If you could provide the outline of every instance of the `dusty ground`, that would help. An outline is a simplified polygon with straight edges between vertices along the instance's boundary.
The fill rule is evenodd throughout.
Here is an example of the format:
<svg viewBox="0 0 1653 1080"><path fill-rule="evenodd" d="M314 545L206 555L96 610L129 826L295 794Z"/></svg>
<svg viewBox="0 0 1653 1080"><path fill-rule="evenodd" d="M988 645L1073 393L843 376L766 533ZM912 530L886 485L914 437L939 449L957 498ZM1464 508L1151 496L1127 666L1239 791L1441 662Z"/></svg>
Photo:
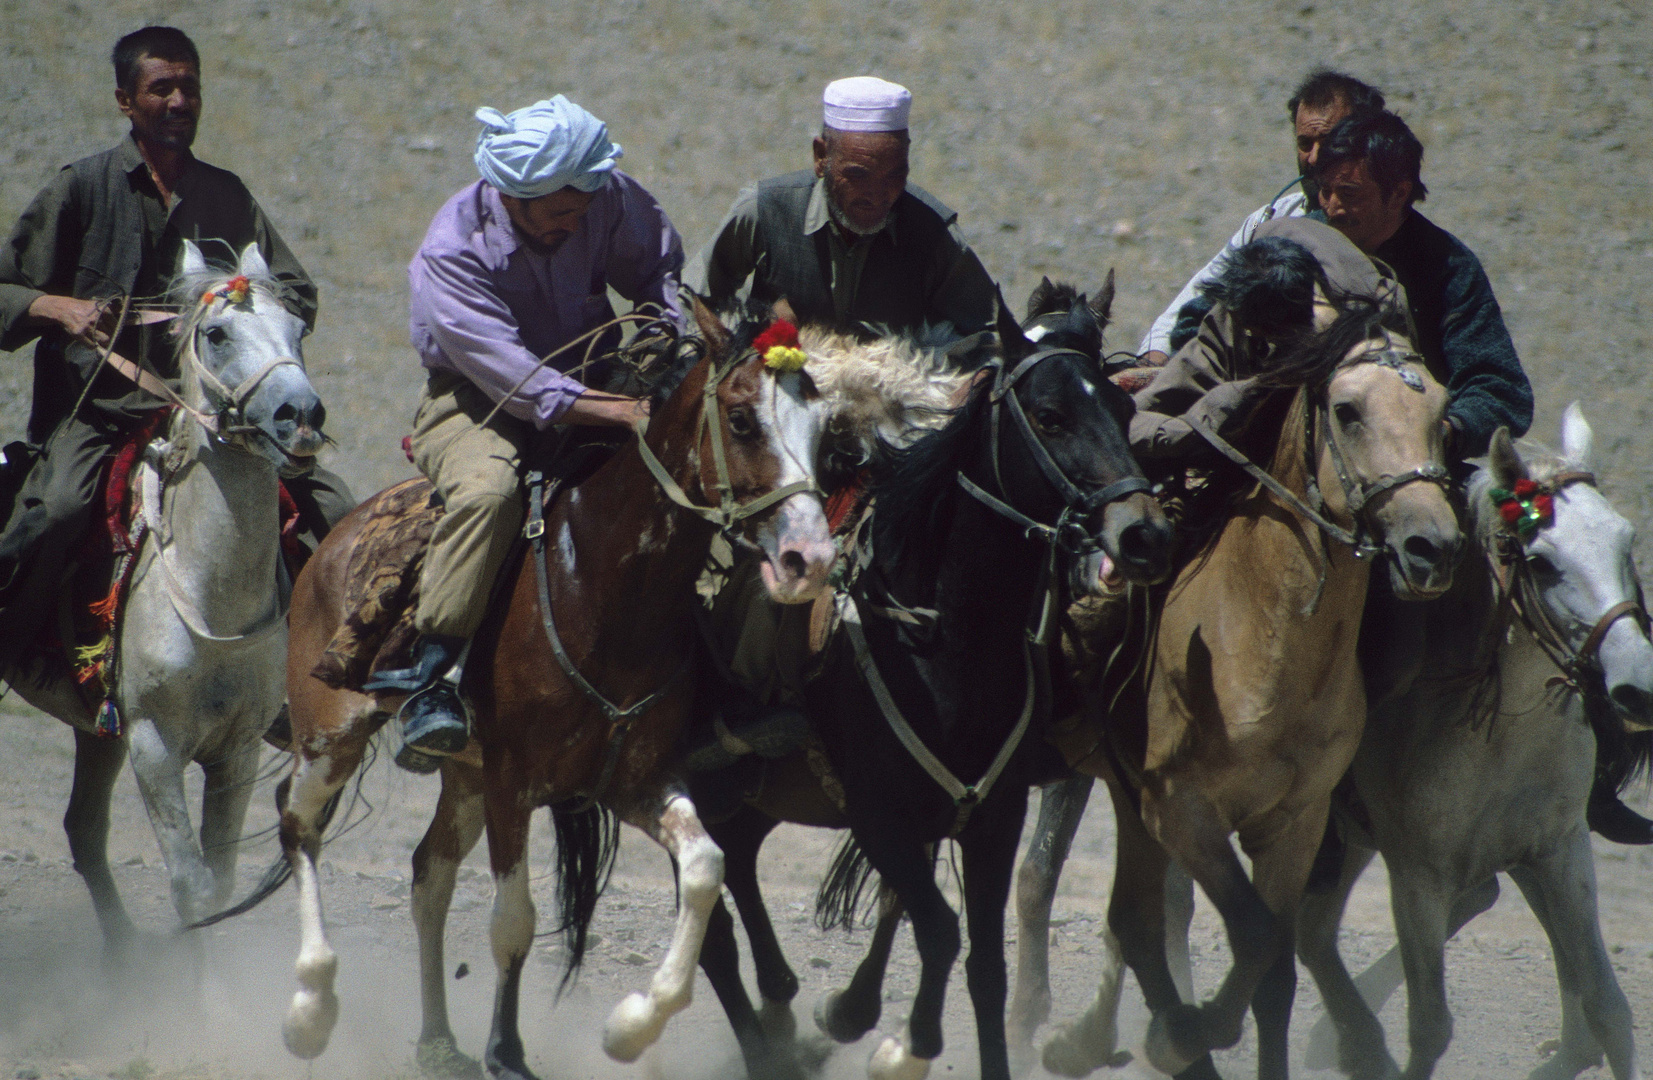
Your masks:
<svg viewBox="0 0 1653 1080"><path fill-rule="evenodd" d="M177 0L163 16L193 33L203 50L208 103L197 150L244 177L323 288L322 322L306 353L339 443L329 463L364 494L408 474L399 447L420 383L405 334L404 266L436 207L470 176L471 110L484 103L507 109L561 90L609 120L631 172L654 190L696 251L744 182L804 165L822 83L871 70L915 89L914 177L958 208L965 231L1012 298L1024 296L1042 273L1090 284L1118 268L1115 346L1131 347L1154 314L1248 212L1287 182L1291 160L1283 104L1295 79L1316 63L1333 63L1381 85L1427 145L1428 215L1464 239L1484 260L1539 396L1538 434L1551 439L1562 405L1581 398L1596 428L1604 487L1649 536L1653 470L1646 311L1653 284L1653 34L1643 0L1477 0L1373 4L1301 0L1131 0L1014 5L935 0L721 2L452 0L440 6L331 0ZM295 946L290 893L197 944L172 941L164 872L129 778L122 783L113 848L121 884L140 923L157 934L152 963L122 980L100 972L91 914L57 826L68 788L68 734L40 716L0 717L0 1077L388 1077L406 1074L416 1021L405 864L431 798L429 785L382 767L367 782L375 813L329 851L328 895L343 959L344 1018L332 1051L312 1068L286 1057L276 1035ZM1 0L0 219L10 222L56 167L119 136L106 57L113 39L164 10L133 0ZM665 859L632 836L596 929L604 938L580 987L553 1010L551 957L529 978L526 1028L531 1059L545 1077L733 1076L732 1045L706 992L642 1066L618 1069L599 1058L592 1028L624 989L640 987L667 931ZM1547 947L1518 899L1509 896L1452 948L1450 987L1460 1026L1443 1077L1523 1076L1557 1023ZM766 880L805 985L800 1009L847 972L861 941L815 934L803 911L829 842L800 832L770 843ZM1653 925L1646 854L1602 850L1603 924L1635 1010L1653 1010ZM1058 1014L1082 1005L1110 866L1107 814L1092 817L1060 901ZM484 877L463 883L449 958L474 970L450 989L463 1046L480 1049L490 991ZM1352 955L1376 955L1390 935L1380 874L1364 884L1346 943ZM17 437L28 405L27 352L0 360L0 434ZM954 995L944 1069L974 1075L974 1045L961 993ZM829 1061L832 1076L859 1076L871 1041ZM1203 914L1197 942L1209 966L1218 952L1216 926ZM1305 986L1294 1031L1304 1031L1319 1007ZM271 857L268 836L249 842L244 867ZM910 986L906 942L891 986ZM1403 1015L1400 998L1383 1015L1393 1035ZM267 784L252 829L269 825Z"/></svg>

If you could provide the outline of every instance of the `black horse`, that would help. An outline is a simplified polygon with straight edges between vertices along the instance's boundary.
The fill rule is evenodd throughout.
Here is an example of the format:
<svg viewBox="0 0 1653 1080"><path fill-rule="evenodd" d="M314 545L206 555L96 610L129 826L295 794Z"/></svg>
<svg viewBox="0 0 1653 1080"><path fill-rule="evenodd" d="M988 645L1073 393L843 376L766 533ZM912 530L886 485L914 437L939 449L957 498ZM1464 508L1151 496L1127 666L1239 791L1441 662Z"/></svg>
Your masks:
<svg viewBox="0 0 1653 1080"><path fill-rule="evenodd" d="M965 909L972 948L965 966L978 1026L983 1080L1009 1077L1004 1021L1003 917L1030 785L1066 771L1039 736L1051 709L1051 685L1039 641L1065 591L1054 569L1074 562L1095 569L1099 549L1129 578L1154 580L1167 570L1171 532L1130 454L1124 432L1132 408L1128 397L1105 377L1099 359L1102 323L1111 294L1111 279L1095 310L1070 289L1043 284L1031 303L1028 335L1001 311L998 356L948 427L893 455L874 474L869 563L851 590L844 623L807 695L808 711L842 788L842 810L797 758L774 764L745 806L708 830L725 853L726 882L751 936L760 993L770 1003L790 1002L798 985L774 937L755 877L757 850L778 819L849 829L860 858L880 875L891 898L871 956L848 992L828 999L821 1026L841 1042L858 1038L877 1022L883 961L901 909L911 915L922 971L905 1045L891 1039L875 1054L874 1074L915 1076L942 1050L941 1014L947 977L960 946L958 918L936 886L932 853L937 842L954 837L962 851ZM752 1077L789 1077L798 1071L786 1047L770 1041L741 981L732 920L721 904L715 909L701 954L701 964L728 1013ZM839 899L852 907L854 864L841 864Z"/></svg>

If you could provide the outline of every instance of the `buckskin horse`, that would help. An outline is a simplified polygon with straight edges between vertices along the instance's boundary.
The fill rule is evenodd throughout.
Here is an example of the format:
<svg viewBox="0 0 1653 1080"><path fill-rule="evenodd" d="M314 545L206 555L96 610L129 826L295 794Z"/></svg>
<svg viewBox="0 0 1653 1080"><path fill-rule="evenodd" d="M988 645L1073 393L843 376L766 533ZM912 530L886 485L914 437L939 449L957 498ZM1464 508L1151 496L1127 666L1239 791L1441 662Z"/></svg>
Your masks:
<svg viewBox="0 0 1653 1080"><path fill-rule="evenodd" d="M97 709L67 680L43 684L27 671L7 671L4 676L24 699L76 728L75 774L65 825L76 868L88 886L109 954L120 956L134 931L107 865L110 796L129 748L133 770L168 868L174 907L185 924L225 905L233 890L239 840L257 768L262 736L282 706L288 582L280 547L279 470L311 462L322 445L323 408L300 359L303 323L284 308L258 247L248 245L231 271L210 267L195 244L185 240L181 273L170 291L176 303L181 394L118 356L112 362L173 407L159 440L144 448L135 497L145 532L129 568L130 584L113 639L107 703ZM206 774L198 834L192 827L183 774L193 760Z"/></svg>
<svg viewBox="0 0 1653 1080"><path fill-rule="evenodd" d="M709 910L722 884L722 858L672 771L674 746L691 693L693 585L718 528L762 552L769 593L780 602L806 602L822 589L834 552L812 474L826 413L806 374L772 370L697 303L706 354L655 409L646 432L541 513L531 499L528 534L537 537L472 646L464 682L474 710L474 757L447 761L435 821L415 857L414 911L424 935L430 915L450 898L456 865L486 826L495 885L491 932L499 979L485 1061L492 1077L531 1080L518 1027L519 983L536 924L525 854L532 811L549 804L558 839L562 928L567 932L570 975L583 959L586 929L618 842L616 817L637 827L666 848L679 868L680 910L671 946L646 993L633 993L616 1007L604 1032L605 1050L620 1060L635 1060L691 997L693 973ZM326 806L361 762L368 741L399 700L333 689L311 675L343 617L342 596L353 545L376 500L371 500L332 532L295 586L288 678L296 759L279 829L283 850L300 892L299 984L282 1030L290 1052L307 1059L323 1053L337 1017L336 955L326 939L316 867ZM450 1032L425 1032L420 1063L474 1074L476 1065L457 1056Z"/></svg>
<svg viewBox="0 0 1653 1080"><path fill-rule="evenodd" d="M1447 398L1404 337L1404 319L1392 310L1353 300L1329 327L1300 345L1278 375L1287 404L1280 426L1255 422L1245 446L1273 451L1267 471L1251 463L1243 450L1206 433L1224 454L1243 463L1256 485L1241 495L1206 545L1181 569L1169 587L1138 692L1146 725L1131 728L1101 692L1089 695L1086 715L1063 748L1078 769L1108 781L1118 822L1118 860L1108 920L1153 1012L1146 1047L1151 1065L1174 1076L1214 1077L1208 1051L1236 1043L1248 1005L1258 1017L1260 1077L1285 1076L1287 1027L1295 979L1293 919L1325 828L1333 788L1353 757L1365 720L1365 694L1354 651L1374 554L1387 550L1394 591L1427 598L1444 592L1462 537L1446 495L1441 424ZM1164 882L1171 857L1194 877L1223 917L1234 960L1214 999L1199 1005L1181 1002L1165 953ZM1228 838L1236 833L1254 868L1248 878ZM1258 414L1279 420L1278 406Z"/></svg>

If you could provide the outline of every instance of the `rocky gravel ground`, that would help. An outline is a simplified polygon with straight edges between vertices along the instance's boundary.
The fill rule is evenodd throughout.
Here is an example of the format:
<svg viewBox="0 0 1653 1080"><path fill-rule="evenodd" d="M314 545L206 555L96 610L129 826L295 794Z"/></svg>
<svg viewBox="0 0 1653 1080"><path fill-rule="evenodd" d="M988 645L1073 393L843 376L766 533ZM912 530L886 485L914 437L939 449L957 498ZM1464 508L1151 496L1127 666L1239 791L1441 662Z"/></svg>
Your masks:
<svg viewBox="0 0 1653 1080"><path fill-rule="evenodd" d="M1043 274L1092 286L1113 266L1119 277L1114 346L1130 347L1187 276L1292 175L1284 99L1307 68L1330 63L1381 85L1426 145L1427 213L1482 256L1539 396L1538 435L1552 440L1562 406L1578 398L1595 425L1603 486L1649 536L1653 488L1648 306L1653 287L1653 32L1644 0L1442 0L1363 5L1342 0L1130 0L1012 5L953 0L712 0L691 6L656 0L451 0L443 5L337 0L177 0L161 7L132 0L1 0L0 217L10 222L57 167L120 136L106 53L118 34L157 18L185 27L202 47L207 104L197 151L243 176L322 288L322 321L306 352L337 442L328 463L364 494L410 474L399 449L421 382L406 336L404 268L436 207L469 178L474 107L512 108L561 90L609 121L631 172L652 188L696 251L745 182L806 165L822 84L837 76L874 71L914 89L914 178L947 201L1009 297L1023 297ZM325 881L343 967L344 1016L332 1050L311 1066L285 1056L277 1033L296 947L291 892L207 936L174 938L164 871L129 777L122 781L112 848L128 904L152 937L131 971L103 971L90 910L58 829L70 772L68 733L50 720L21 711L0 715L0 1077L247 1078L409 1076L418 1018L406 865L433 788L381 764L366 784L374 812L329 849ZM622 992L642 986L669 930L670 878L660 853L632 835L597 923L600 942L582 982L553 1007L558 957L550 940L527 981L524 1017L530 1060L544 1077L738 1077L733 1045L707 989L639 1066L618 1067L601 1058L594 1029ZM1559 1023L1548 949L1518 897L1508 895L1451 947L1449 988L1459 1028L1438 1075L1453 1078L1524 1076ZM831 841L796 829L770 842L765 871L783 938L801 973L800 1030L814 997L846 976L864 939L814 932L806 906ZM1111 867L1107 814L1089 819L1057 908L1057 1014L1085 1003ZM1646 853L1600 848L1603 925L1635 1011L1653 1010L1653 910ZM485 935L489 885L478 861L461 887L449 948L455 1023L465 1050L480 1051L493 979ZM1392 938L1381 872L1362 885L1345 940L1352 956L1376 956ZM28 351L0 358L0 435L18 437L28 408ZM975 1075L973 1034L958 978L939 1074ZM892 976L886 1031L903 1017L914 964L904 938ZM1207 988L1223 963L1218 926L1202 911L1195 939ZM860 1076L872 1040L826 1058L827 1076ZM1294 1048L1320 1008L1306 980L1294 1022ZM248 841L243 877L273 854L265 833ZM1383 1013L1395 1048L1403 1047L1404 994ZM1251 1069L1244 1041L1223 1066L1235 1077ZM270 826L267 782L248 830Z"/></svg>

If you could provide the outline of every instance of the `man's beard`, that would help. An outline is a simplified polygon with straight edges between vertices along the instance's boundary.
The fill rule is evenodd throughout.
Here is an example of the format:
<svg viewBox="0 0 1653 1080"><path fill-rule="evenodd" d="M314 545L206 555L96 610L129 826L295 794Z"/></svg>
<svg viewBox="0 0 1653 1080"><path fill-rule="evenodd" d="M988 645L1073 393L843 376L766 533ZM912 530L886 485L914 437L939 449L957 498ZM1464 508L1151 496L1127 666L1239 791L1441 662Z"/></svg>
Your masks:
<svg viewBox="0 0 1653 1080"><path fill-rule="evenodd" d="M543 257L548 257L556 253L573 234L568 232L560 233L548 241L543 241L527 234L518 228L517 234L523 245L536 255Z"/></svg>
<svg viewBox="0 0 1653 1080"><path fill-rule="evenodd" d="M860 236L872 236L883 230L889 223L893 215L893 209L871 227L862 227L854 224L829 195L826 200L830 219L838 226L847 232Z"/></svg>
<svg viewBox="0 0 1653 1080"><path fill-rule="evenodd" d="M156 124L144 134L155 144L170 150L186 150L191 147L198 131L198 121L191 119L187 125L173 124L170 118Z"/></svg>

